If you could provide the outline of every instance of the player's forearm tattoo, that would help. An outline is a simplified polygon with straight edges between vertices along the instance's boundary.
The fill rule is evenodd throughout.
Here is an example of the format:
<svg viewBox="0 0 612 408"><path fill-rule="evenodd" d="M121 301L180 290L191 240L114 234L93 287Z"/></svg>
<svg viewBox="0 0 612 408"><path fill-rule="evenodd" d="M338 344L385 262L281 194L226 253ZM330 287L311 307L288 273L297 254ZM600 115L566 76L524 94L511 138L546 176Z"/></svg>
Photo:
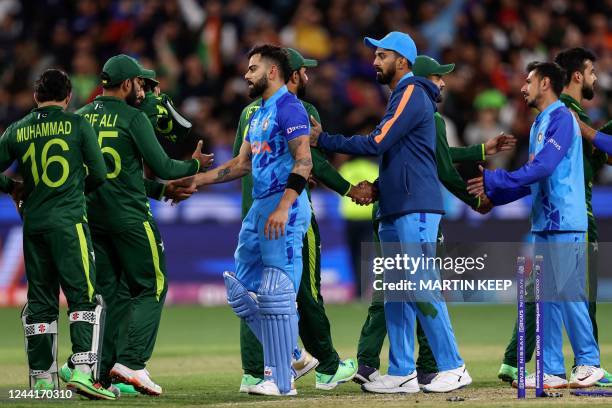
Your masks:
<svg viewBox="0 0 612 408"><path fill-rule="evenodd" d="M308 139L304 140L305 139L301 137L292 140L288 143L290 152L292 156L296 159L293 167L292 172L301 175L305 178L309 177L313 164L312 160L310 156L310 148L309 144ZM308 154L305 158L303 152L304 150L308 152ZM299 158L298 156L303 156Z"/></svg>
<svg viewBox="0 0 612 408"><path fill-rule="evenodd" d="M217 177L213 180L216 182L219 182L224 180L231 172L231 169L229 168L218 169Z"/></svg>

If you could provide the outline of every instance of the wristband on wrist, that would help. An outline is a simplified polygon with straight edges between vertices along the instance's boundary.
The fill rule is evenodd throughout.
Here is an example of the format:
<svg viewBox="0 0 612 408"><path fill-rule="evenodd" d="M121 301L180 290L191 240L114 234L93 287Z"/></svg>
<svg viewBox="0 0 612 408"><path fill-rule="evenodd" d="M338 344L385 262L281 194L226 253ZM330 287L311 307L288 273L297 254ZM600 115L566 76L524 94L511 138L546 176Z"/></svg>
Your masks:
<svg viewBox="0 0 612 408"><path fill-rule="evenodd" d="M301 194L305 187L306 187L307 181L304 177L298 174L294 173L290 173L287 181L286 188L288 189L292 189L298 193L298 195Z"/></svg>

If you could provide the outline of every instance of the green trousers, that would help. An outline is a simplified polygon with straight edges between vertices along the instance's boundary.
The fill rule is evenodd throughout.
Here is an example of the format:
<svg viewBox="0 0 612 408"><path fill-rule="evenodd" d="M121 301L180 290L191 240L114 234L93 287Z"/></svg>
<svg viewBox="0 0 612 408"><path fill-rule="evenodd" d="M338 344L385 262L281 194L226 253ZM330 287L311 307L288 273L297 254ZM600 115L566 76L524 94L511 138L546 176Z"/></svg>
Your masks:
<svg viewBox="0 0 612 408"><path fill-rule="evenodd" d="M589 242L588 247L588 258L587 270L588 288L589 292L588 311L593 328L593 333L596 341L598 342L598 328L596 320L597 279L597 242ZM531 361L535 348L535 302L525 302L525 356L526 362ZM518 356L517 347L518 327L516 322L514 326L511 339L505 350L503 361L504 364L514 367L518 367ZM532 287L533 283L530 279L527 283L527 294L533 293Z"/></svg>
<svg viewBox="0 0 612 408"><path fill-rule="evenodd" d="M165 258L162 240L154 221L150 219L140 224L131 225L119 233L110 233L92 228L92 234L96 259L98 290L106 301L107 311L104 339L104 353L101 365L101 383L106 384L110 382L109 371L116 362L135 370L144 368L153 351L159 327L163 305L167 291Z"/></svg>
<svg viewBox="0 0 612 408"><path fill-rule="evenodd" d="M374 291L371 304L368 309L368 313L362 328L358 344L358 348L357 357L359 365L366 365L378 369L380 368L380 356L385 338L387 334L385 314L384 311L384 295L382 291ZM429 373L433 373L438 371L437 365L423 329L417 318L416 328L417 338L419 349L416 365L418 371ZM380 243L378 232L379 222L374 218L373 224L374 240L376 243ZM419 308L427 308L428 304L418 304ZM379 255L383 252L378 248Z"/></svg>
<svg viewBox="0 0 612 408"><path fill-rule="evenodd" d="M303 247L303 267L301 280L297 298L299 318L299 334L305 349L320 361L316 371L320 373L334 375L338 369L340 358L333 345L331 334L330 324L325 312L324 302L320 292L321 276L320 263L321 259L320 242L320 236L317 222L313 213L310 226L304 238ZM240 323L240 340L242 364L244 373L257 377L263 378L264 366L262 345L241 318Z"/></svg>
<svg viewBox="0 0 612 408"><path fill-rule="evenodd" d="M75 311L94 311L95 305L93 300L96 271L92 254L91 238L87 224L80 224L59 228L43 233L23 235L23 246L26 275L28 283L26 324L50 323L58 319L59 309L59 292L60 286L68 302L68 314ZM29 367L34 370L48 370L53 362L52 348L53 342L53 334L41 334L28 337L28 347L27 351ZM70 325L70 335L73 353L86 352L90 351L92 346L92 325L86 322L75 322Z"/></svg>

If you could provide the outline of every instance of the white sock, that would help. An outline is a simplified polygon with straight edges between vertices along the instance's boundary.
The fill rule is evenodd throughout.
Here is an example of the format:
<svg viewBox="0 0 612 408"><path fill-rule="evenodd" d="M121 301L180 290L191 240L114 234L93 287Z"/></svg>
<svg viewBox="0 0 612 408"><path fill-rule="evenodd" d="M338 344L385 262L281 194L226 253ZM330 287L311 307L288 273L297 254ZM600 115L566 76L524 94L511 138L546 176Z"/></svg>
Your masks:
<svg viewBox="0 0 612 408"><path fill-rule="evenodd" d="M45 380L48 382L52 382L52 377L50 373L48 372L42 372L44 373L37 374L35 377L36 380Z"/></svg>

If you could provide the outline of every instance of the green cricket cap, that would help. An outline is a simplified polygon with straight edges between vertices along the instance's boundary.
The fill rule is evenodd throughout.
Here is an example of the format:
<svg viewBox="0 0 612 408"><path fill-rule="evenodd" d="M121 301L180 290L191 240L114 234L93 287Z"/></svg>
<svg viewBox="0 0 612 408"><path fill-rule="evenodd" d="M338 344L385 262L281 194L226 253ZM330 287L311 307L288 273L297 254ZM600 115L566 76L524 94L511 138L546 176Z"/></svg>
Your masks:
<svg viewBox="0 0 612 408"><path fill-rule="evenodd" d="M144 69L136 59L124 54L120 54L112 57L106 61L103 67L101 77L103 85L115 85L120 83L125 80L138 77L143 77Z"/></svg>
<svg viewBox="0 0 612 408"><path fill-rule="evenodd" d="M141 78L152 82L156 84L159 84L159 82L156 78L156 72L153 70L142 68L142 73Z"/></svg>
<svg viewBox="0 0 612 408"><path fill-rule="evenodd" d="M442 65L434 59L428 56L424 55L417 56L413 65L413 73L415 76L426 77L433 75L444 75L449 73L454 70L455 64L450 64Z"/></svg>
<svg viewBox="0 0 612 408"><path fill-rule="evenodd" d="M292 71L296 71L303 67L315 67L319 64L315 59L307 59L302 56L298 51L292 48L285 48L288 58L290 68Z"/></svg>

